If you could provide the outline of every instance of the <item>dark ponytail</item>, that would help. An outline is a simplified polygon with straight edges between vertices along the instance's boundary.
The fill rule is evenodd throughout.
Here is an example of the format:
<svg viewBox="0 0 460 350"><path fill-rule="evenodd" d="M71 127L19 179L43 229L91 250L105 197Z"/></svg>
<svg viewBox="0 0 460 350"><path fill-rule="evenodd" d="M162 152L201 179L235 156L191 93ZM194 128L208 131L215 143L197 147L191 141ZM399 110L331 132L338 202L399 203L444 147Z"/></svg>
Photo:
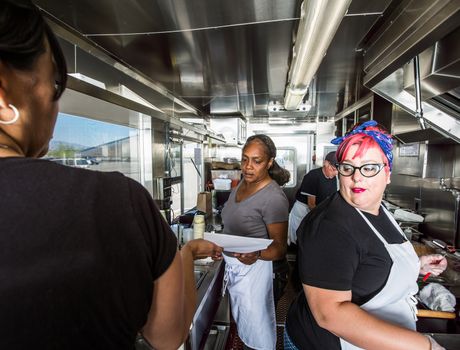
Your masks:
<svg viewBox="0 0 460 350"><path fill-rule="evenodd" d="M289 182L290 178L290 172L287 170L283 168L274 160L272 167L269 169L269 173L270 177L276 181L280 186L282 186L288 182Z"/></svg>
<svg viewBox="0 0 460 350"><path fill-rule="evenodd" d="M252 136L247 139L245 144L243 150L252 142L259 142L263 144L267 154L269 158L273 158L273 162L272 165L268 171L270 177L278 183L278 185L282 186L288 182L290 178L290 172L280 166L275 160L277 151L274 143L270 137L266 135L262 134L257 134Z"/></svg>

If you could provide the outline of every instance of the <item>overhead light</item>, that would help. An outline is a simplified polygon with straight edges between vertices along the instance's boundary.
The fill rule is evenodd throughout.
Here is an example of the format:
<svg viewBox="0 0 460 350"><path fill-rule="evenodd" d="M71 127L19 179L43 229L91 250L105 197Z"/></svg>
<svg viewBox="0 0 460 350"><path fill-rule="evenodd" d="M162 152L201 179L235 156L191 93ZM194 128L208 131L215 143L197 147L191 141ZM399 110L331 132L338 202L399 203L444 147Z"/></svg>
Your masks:
<svg viewBox="0 0 460 350"><path fill-rule="evenodd" d="M301 6L301 16L295 42L291 68L289 72L288 85L286 89L284 104L286 110L294 110L299 106L308 90L309 85L321 62L352 0L305 0Z"/></svg>
<svg viewBox="0 0 460 350"><path fill-rule="evenodd" d="M92 78L80 73L68 73L68 75L69 75L80 80L85 81L85 82L98 87L102 89L106 89L106 87L105 83L102 82Z"/></svg>
<svg viewBox="0 0 460 350"><path fill-rule="evenodd" d="M144 105L150 108L160 112L163 113L163 111L152 104L127 87L122 84L119 84L117 91L120 95L125 97L131 100Z"/></svg>

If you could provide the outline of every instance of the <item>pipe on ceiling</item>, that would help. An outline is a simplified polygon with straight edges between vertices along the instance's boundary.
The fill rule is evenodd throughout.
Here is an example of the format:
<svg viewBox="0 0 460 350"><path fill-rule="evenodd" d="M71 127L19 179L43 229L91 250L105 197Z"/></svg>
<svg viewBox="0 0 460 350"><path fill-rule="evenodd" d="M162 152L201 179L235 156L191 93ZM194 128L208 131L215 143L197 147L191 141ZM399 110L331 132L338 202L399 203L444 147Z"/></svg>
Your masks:
<svg viewBox="0 0 460 350"><path fill-rule="evenodd" d="M423 117L423 111L421 95L421 83L420 74L419 57L420 56L416 55L413 60L414 70L415 95L416 99L415 98L416 103L415 116L417 119L422 130L426 130L426 126Z"/></svg>
<svg viewBox="0 0 460 350"><path fill-rule="evenodd" d="M309 85L321 62L352 0L305 0L301 6L301 18L299 24L293 51L293 55L284 102L284 106L286 110L295 110L302 101L308 90Z"/></svg>

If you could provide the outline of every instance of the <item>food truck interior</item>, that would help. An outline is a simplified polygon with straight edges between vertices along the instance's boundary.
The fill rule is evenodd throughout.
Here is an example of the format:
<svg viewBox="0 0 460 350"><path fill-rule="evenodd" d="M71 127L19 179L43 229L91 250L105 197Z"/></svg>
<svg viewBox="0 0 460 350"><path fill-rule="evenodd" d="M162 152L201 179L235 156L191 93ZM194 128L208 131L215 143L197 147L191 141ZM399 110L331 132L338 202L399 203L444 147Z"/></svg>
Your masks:
<svg viewBox="0 0 460 350"><path fill-rule="evenodd" d="M266 133L276 142L278 162L291 173L291 180L282 188L291 203L305 173L323 164L324 156L336 147L329 140L344 133L356 122L376 120L395 136L393 173L384 199L393 212L398 211L398 221L418 251L442 252L448 257L449 267L443 275L428 280L445 286L460 300L460 202L460 2L456 0L231 0L127 0L123 1L101 0L34 0L42 10L64 49L69 69L68 88L61 99L59 119L48 157L57 161L68 158L79 159L79 165L92 170L119 171L144 184L181 240L188 240L191 236L189 225L197 208L199 193L209 191L203 198L208 230L220 231L219 211L240 178L241 149L247 137L256 133ZM184 346L191 349L229 348L236 340L232 331L227 301L218 292L223 267L207 262L195 267L200 304L188 342ZM427 318L421 322L422 331L434 333L447 349L460 349L458 305L454 313ZM278 330L282 332L283 320L279 314ZM138 349L148 346L140 339Z"/></svg>

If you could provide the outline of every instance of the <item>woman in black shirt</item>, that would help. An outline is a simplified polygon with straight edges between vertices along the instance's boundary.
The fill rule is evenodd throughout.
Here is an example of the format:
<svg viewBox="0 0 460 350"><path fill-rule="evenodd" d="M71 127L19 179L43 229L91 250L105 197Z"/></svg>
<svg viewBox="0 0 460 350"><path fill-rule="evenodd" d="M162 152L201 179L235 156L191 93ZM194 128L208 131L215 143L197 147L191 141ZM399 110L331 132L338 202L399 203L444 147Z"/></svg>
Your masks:
<svg viewBox="0 0 460 350"><path fill-rule="evenodd" d="M192 259L201 256L219 257L222 249L204 240L192 240L178 253L176 238L154 204L151 196L142 185L118 173L106 173L68 167L38 158L46 155L58 113L58 101L65 88L67 73L63 53L56 38L42 16L39 9L28 0L1 0L0 5L0 220L0 349L133 349L136 336L140 330L155 349L177 349L188 334L196 303L196 292Z"/></svg>
<svg viewBox="0 0 460 350"><path fill-rule="evenodd" d="M299 268L304 293L300 293L289 309L286 324L285 349L441 349L435 341L415 331L416 308L413 296L418 290L416 282L419 272L441 273L448 262L440 255L425 256L419 259L394 220L381 203L385 187L389 183L392 164L392 138L374 120L357 126L343 137L333 140L338 146L337 154L340 189L338 193L324 201L309 214L299 229Z"/></svg>

